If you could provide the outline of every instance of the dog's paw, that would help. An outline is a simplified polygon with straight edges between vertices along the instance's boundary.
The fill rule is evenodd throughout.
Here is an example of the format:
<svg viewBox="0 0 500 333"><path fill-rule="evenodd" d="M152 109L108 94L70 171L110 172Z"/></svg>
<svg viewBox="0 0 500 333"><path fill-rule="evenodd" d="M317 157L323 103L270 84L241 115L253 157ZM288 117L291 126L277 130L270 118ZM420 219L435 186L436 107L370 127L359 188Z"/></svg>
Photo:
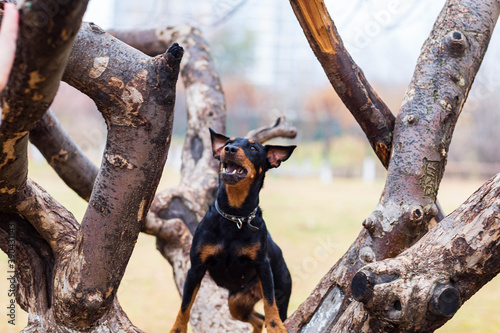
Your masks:
<svg viewBox="0 0 500 333"><path fill-rule="evenodd" d="M286 328L282 322L280 321L282 320L275 320L273 319L266 323L266 329L268 333L286 333L288 332Z"/></svg>

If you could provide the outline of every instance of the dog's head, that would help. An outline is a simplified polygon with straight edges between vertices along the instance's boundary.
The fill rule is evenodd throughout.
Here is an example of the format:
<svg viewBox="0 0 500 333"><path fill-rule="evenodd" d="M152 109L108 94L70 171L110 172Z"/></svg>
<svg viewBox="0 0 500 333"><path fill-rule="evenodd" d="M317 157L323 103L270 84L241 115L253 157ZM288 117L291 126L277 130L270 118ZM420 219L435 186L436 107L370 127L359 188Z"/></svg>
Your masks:
<svg viewBox="0 0 500 333"><path fill-rule="evenodd" d="M262 145L254 140L237 137L238 138L229 138L210 129L212 144L213 156L220 161L220 167L219 169L221 181L227 185L234 185L244 180L252 180L257 179L269 169L278 167L281 163L289 158L296 147L295 145L288 146L266 145Z"/></svg>

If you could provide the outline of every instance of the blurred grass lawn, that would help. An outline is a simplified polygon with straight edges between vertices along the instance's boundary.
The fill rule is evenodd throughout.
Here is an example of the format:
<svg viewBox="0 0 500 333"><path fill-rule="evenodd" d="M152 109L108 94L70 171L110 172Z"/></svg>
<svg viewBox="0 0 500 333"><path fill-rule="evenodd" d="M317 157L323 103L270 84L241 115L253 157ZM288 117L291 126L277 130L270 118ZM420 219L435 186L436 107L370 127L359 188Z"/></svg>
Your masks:
<svg viewBox="0 0 500 333"><path fill-rule="evenodd" d="M319 280L344 253L360 231L362 222L375 208L384 185L383 180L370 184L351 179L335 179L331 184L324 184L314 179L296 179L274 176L270 173L267 178L261 197L261 204L268 227L276 242L281 246L294 280L294 284L289 311L289 315L304 301ZM155 238L141 233L118 293L120 303L134 324L147 332L165 332L173 322L180 305L180 297L174 286L171 267L155 248ZM500 318L497 314L500 307L500 279L496 278L464 305L450 322L438 332L479 332L484 333L500 331ZM84 214L85 203L63 184L47 165L31 165L30 175L73 213L79 221ZM450 212L459 205L482 184L485 180L454 180L444 178L438 198L446 212ZM17 332L24 328L27 321L27 314L18 308L15 326L9 325L6 320L7 292L6 268L7 256L0 252L0 272L6 272L0 278L0 332ZM160 189L177 184L179 177L177 173L167 169L160 185Z"/></svg>

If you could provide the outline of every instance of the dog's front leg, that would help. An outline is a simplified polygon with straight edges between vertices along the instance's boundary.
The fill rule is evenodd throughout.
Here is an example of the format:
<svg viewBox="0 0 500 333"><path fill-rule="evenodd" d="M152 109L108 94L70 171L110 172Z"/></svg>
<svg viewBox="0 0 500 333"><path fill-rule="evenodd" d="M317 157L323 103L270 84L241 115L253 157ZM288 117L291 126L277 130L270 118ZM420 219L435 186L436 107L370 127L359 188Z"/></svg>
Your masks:
<svg viewBox="0 0 500 333"><path fill-rule="evenodd" d="M196 265L198 266L193 266L189 269L184 286L183 291L181 307L173 327L170 331L170 333L183 333L187 332L187 325L189 321L191 308L195 299L197 293L199 289L201 282L206 270L202 265Z"/></svg>
<svg viewBox="0 0 500 333"><path fill-rule="evenodd" d="M263 297L264 309L265 317L265 321L267 332L272 333L283 332L287 332L287 330L280 318L278 309L276 303L274 292L274 286L273 277L270 264L267 257L262 263L257 266L257 271L259 276L259 280Z"/></svg>

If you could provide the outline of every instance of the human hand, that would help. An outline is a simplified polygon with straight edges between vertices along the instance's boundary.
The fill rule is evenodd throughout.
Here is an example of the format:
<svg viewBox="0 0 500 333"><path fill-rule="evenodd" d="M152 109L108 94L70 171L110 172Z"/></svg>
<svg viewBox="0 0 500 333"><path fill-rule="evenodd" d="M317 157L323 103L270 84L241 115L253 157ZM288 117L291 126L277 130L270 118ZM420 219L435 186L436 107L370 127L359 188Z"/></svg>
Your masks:
<svg viewBox="0 0 500 333"><path fill-rule="evenodd" d="M4 89L7 83L14 60L16 48L16 44L18 28L19 14L15 5L11 3L4 3L4 12L0 32L0 92Z"/></svg>

